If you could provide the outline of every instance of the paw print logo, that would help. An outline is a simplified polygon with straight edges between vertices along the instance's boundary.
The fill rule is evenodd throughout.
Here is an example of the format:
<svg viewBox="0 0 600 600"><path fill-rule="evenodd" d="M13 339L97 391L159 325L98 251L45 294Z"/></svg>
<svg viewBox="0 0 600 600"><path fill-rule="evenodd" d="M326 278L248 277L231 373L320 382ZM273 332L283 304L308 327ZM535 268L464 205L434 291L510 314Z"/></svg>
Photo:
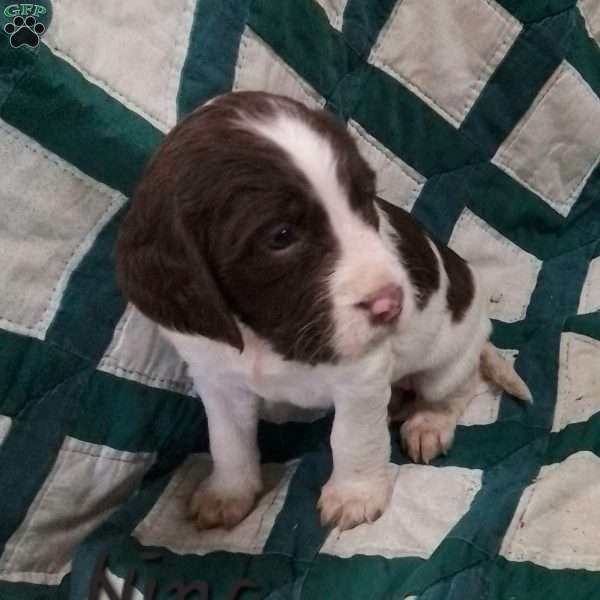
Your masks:
<svg viewBox="0 0 600 600"><path fill-rule="evenodd" d="M4 27L4 32L10 36L10 43L13 48L17 48L24 45L34 48L38 46L41 37L45 31L45 25L37 21L37 19L31 15L24 18L21 16L15 16L12 22L7 23Z"/></svg>

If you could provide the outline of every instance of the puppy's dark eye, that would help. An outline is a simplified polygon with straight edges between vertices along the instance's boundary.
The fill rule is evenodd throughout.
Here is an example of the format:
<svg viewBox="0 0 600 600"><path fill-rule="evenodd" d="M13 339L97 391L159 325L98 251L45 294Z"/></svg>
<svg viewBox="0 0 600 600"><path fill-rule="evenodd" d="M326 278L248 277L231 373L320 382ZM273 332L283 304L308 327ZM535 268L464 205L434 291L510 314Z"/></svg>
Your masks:
<svg viewBox="0 0 600 600"><path fill-rule="evenodd" d="M272 250L277 251L285 250L294 244L297 240L296 234L292 226L288 225L279 225L271 231L267 243L268 247Z"/></svg>

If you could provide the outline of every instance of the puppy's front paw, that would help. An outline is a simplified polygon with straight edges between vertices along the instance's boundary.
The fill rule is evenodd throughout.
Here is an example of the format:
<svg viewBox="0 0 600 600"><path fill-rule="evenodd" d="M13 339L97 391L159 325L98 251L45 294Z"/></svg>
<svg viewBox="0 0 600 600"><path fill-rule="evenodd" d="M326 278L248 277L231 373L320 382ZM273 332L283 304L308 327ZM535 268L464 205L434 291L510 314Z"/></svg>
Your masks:
<svg viewBox="0 0 600 600"><path fill-rule="evenodd" d="M414 462L428 464L438 455L446 454L452 444L457 422L457 416L455 412L444 407L435 407L427 408L423 407L415 410L400 427L400 434L404 450Z"/></svg>
<svg viewBox="0 0 600 600"><path fill-rule="evenodd" d="M260 484L250 485L227 485L219 484L210 477L199 484L190 500L189 507L192 518L197 528L201 530L218 527L233 528L243 520L255 506L257 496L260 491Z"/></svg>
<svg viewBox="0 0 600 600"><path fill-rule="evenodd" d="M386 475L375 479L367 479L359 481L349 481L335 482L330 479L325 485L322 490L318 505L321 515L321 524L325 527L329 526L344 530L349 529L366 522L370 523L378 519L383 513L389 501L391 494L391 483Z"/></svg>

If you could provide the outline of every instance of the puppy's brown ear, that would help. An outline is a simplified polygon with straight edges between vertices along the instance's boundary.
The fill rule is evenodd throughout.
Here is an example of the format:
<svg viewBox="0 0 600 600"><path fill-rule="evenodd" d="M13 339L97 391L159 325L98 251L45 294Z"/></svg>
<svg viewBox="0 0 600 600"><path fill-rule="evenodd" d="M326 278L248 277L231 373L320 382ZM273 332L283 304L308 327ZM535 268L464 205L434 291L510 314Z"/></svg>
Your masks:
<svg viewBox="0 0 600 600"><path fill-rule="evenodd" d="M243 343L241 333L225 300L216 282L204 253L200 234L192 240L180 218L169 174L162 177L154 173L151 165L137 190L128 213L122 225L116 249L117 277L127 299L149 318L165 327L185 333L196 334L227 343L243 352Z"/></svg>

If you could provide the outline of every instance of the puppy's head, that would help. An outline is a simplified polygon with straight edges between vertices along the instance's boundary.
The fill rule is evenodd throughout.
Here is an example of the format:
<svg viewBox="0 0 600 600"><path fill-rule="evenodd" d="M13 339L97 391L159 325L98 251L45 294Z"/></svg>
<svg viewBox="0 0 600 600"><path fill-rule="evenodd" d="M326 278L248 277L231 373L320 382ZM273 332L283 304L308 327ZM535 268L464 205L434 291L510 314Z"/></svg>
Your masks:
<svg viewBox="0 0 600 600"><path fill-rule="evenodd" d="M412 309L407 274L379 233L380 217L375 205L375 178L345 129L324 111L314 111L290 99L263 93L241 92L222 96L195 111L169 134L146 169L124 223L117 247L118 277L128 299L153 320L166 327L219 340L243 350L240 322L265 339L285 358L315 363L358 356L391 333Z"/></svg>

